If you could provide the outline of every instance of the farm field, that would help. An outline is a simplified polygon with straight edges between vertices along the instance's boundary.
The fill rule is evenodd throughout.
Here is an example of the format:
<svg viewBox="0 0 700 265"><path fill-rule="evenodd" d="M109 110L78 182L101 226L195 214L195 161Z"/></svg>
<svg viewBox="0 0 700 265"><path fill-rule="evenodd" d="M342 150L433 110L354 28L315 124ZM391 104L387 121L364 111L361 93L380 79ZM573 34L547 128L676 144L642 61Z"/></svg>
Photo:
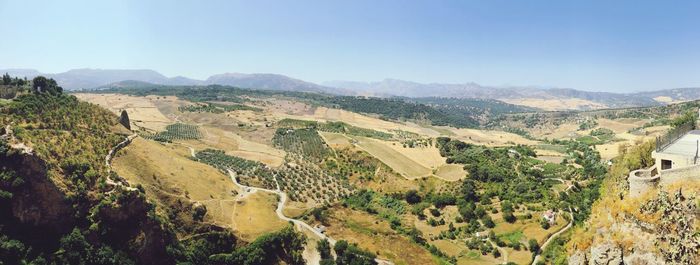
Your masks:
<svg viewBox="0 0 700 265"><path fill-rule="evenodd" d="M435 173L435 175L439 177L448 181L456 181L461 179L465 177L468 173L464 170L464 166L460 164L445 164L438 167Z"/></svg>
<svg viewBox="0 0 700 265"><path fill-rule="evenodd" d="M269 165L275 167L279 166L283 163L286 152L268 145L248 140L233 132L214 127L206 126L202 126L202 138L198 140L194 140L182 141L188 145L200 149L212 148L214 149L225 150L227 154L236 156L251 160L258 161Z"/></svg>
<svg viewBox="0 0 700 265"><path fill-rule="evenodd" d="M356 145L389 166L396 171L408 178L417 178L427 176L432 174L431 170L401 153L383 143L378 140L362 137L351 137L356 143Z"/></svg>
<svg viewBox="0 0 700 265"><path fill-rule="evenodd" d="M326 143L330 146L334 148L342 148L346 147L351 146L350 138L347 137L342 134L338 133L325 132L319 131L319 133L323 138Z"/></svg>
<svg viewBox="0 0 700 265"><path fill-rule="evenodd" d="M98 94L76 93L75 96L84 101L99 105L104 108L109 110L118 115L120 115L122 110L126 110L129 115L132 125L145 128L154 131L161 131L165 130L165 126L174 122L160 112L154 103L153 98L145 97L138 97L119 94Z"/></svg>
<svg viewBox="0 0 700 265"><path fill-rule="evenodd" d="M500 99L501 101L515 105L519 105L536 108L549 111L566 110L600 109L606 107L605 105L591 101L587 100L574 98L566 99L549 99L527 98L520 98L518 99Z"/></svg>
<svg viewBox="0 0 700 265"><path fill-rule="evenodd" d="M469 143L490 146L503 146L515 144L533 145L537 143L537 141L530 140L516 134L502 131L469 129L463 128L459 129L455 128L445 128L454 134L454 138Z"/></svg>

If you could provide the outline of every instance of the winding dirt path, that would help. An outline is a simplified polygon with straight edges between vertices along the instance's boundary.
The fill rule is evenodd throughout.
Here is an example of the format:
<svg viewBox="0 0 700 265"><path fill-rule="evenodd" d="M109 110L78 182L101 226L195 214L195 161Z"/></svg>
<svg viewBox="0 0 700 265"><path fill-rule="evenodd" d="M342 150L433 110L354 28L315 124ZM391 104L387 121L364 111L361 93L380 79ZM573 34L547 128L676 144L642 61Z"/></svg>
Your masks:
<svg viewBox="0 0 700 265"><path fill-rule="evenodd" d="M277 189L273 190L262 188L246 186L239 183L236 179L236 173L229 169L227 169L229 175L234 184L242 190L247 193L257 192L260 191L273 193L279 196L279 201L275 212L279 218L285 221L291 222L300 227L306 228L321 239L327 239L333 247L337 241L323 233L320 232L314 228L310 225L300 220L287 217L283 214L284 203L285 204L287 200L287 195L279 189L279 185L275 178L275 182L277 183ZM376 258L375 260L378 264L383 265L393 265L394 263L390 261Z"/></svg>
<svg viewBox="0 0 700 265"><path fill-rule="evenodd" d="M120 186L127 190L134 191L138 189L131 187L125 185L121 182L113 180L111 177L112 165L111 166L113 156L120 150L130 144L134 138L138 137L138 134L134 134L127 136L124 140L113 147L109 152L105 158L105 164L107 168L107 173L106 184L113 186ZM110 193L114 191L114 190L107 192Z"/></svg>
<svg viewBox="0 0 700 265"><path fill-rule="evenodd" d="M504 264L508 262L508 253L505 248L500 247L496 244L490 239L487 240L501 253L501 254L503 258L503 262Z"/></svg>
<svg viewBox="0 0 700 265"><path fill-rule="evenodd" d="M573 223L573 215L571 211L571 209L569 209L570 220L569 224L550 236L540 248L540 252L546 248L555 238L566 231L572 227ZM532 265L536 265L536 264L541 257L541 254L539 254L535 256L533 260Z"/></svg>

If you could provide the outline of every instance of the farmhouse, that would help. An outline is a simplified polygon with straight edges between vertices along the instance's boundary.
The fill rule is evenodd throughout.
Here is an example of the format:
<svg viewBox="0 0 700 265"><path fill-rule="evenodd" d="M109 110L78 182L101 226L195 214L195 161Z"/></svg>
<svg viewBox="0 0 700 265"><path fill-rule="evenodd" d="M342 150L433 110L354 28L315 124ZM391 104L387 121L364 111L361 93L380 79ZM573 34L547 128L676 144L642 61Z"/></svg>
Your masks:
<svg viewBox="0 0 700 265"><path fill-rule="evenodd" d="M543 218L551 225L553 225L555 222L556 217L556 213L550 209L544 213L543 214Z"/></svg>
<svg viewBox="0 0 700 265"><path fill-rule="evenodd" d="M655 162L653 166L645 169L641 169L630 172L628 180L630 185L630 195L633 197L639 196L649 190L654 189L658 186L666 186L681 181L700 180L700 130L694 130L696 124L687 124L676 128L663 137L657 138L656 143L656 148L651 155Z"/></svg>

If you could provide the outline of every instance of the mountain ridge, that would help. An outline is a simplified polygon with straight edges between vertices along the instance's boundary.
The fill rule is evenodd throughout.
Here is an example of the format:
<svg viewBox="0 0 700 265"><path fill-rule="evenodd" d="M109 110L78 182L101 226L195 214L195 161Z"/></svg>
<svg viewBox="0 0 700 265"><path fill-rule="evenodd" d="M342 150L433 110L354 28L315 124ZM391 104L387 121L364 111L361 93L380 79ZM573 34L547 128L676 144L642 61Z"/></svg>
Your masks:
<svg viewBox="0 0 700 265"><path fill-rule="evenodd" d="M0 70L12 75L30 78L40 75L56 79L59 84L68 90L85 89L119 86L119 82L128 81L144 82L158 85L183 86L224 85L255 89L323 93L358 96L422 98L428 97L493 99L519 105L534 107L545 104L554 104L553 109L570 109L579 110L605 108L653 106L691 100L700 99L700 87L676 88L628 93L619 93L588 91L569 88L547 88L531 86L514 86L502 87L482 85L474 82L458 83L423 83L389 78L379 81L370 82L348 81L331 81L318 84L280 74L268 73L240 73L230 72L212 75L204 80L195 79L182 76L168 77L154 70L148 69L103 69L81 68L53 74L42 73L34 69L18 69Z"/></svg>

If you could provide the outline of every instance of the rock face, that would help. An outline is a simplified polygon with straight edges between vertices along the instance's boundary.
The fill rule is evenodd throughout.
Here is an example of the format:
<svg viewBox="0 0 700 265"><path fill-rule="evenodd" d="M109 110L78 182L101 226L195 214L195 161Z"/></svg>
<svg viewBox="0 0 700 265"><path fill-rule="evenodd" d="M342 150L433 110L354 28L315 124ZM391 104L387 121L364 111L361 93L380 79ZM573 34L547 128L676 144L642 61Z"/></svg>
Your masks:
<svg viewBox="0 0 700 265"><path fill-rule="evenodd" d="M623 259L622 250L620 247L610 244L601 244L591 248L589 264L592 265L603 265L601 264L610 265L623 265Z"/></svg>
<svg viewBox="0 0 700 265"><path fill-rule="evenodd" d="M660 257L651 253L646 253L642 254L638 253L632 253L631 255L624 257L624 260L625 264L634 265L647 265L666 264L666 262Z"/></svg>
<svg viewBox="0 0 700 265"><path fill-rule="evenodd" d="M122 110L120 117L120 118L119 122L126 128L130 130L131 130L130 124L130 120L127 112L125 111L127 110Z"/></svg>
<svg viewBox="0 0 700 265"><path fill-rule="evenodd" d="M12 199L0 207L0 220L6 225L5 230L13 231L28 236L27 241L41 241L55 239L70 231L75 224L73 218L66 218L66 216L72 216L74 212L72 205L66 198L64 193L47 175L47 167L43 160L33 154L15 153L0 158L0 168L12 170L22 177L22 185L15 185L4 182L0 183L0 190L12 191Z"/></svg>
<svg viewBox="0 0 700 265"><path fill-rule="evenodd" d="M619 265L623 264L634 265L648 265L667 264L660 256L650 252L632 252L625 255L620 247L610 243L604 243L602 244L595 245L586 251L575 251L568 259L568 265Z"/></svg>
<svg viewBox="0 0 700 265"><path fill-rule="evenodd" d="M24 165L16 169L19 174L26 177L26 184L20 189L15 192L11 205L13 216L18 219L21 223L30 224L36 226L49 226L55 229L65 228L65 233L70 224L65 216L70 216L73 211L72 206L65 197L64 193L46 176L47 169L42 160L33 155L21 155L18 165Z"/></svg>
<svg viewBox="0 0 700 265"><path fill-rule="evenodd" d="M571 265L584 265L588 264L588 260L587 253L583 251L578 251L576 252L568 258L568 264Z"/></svg>

